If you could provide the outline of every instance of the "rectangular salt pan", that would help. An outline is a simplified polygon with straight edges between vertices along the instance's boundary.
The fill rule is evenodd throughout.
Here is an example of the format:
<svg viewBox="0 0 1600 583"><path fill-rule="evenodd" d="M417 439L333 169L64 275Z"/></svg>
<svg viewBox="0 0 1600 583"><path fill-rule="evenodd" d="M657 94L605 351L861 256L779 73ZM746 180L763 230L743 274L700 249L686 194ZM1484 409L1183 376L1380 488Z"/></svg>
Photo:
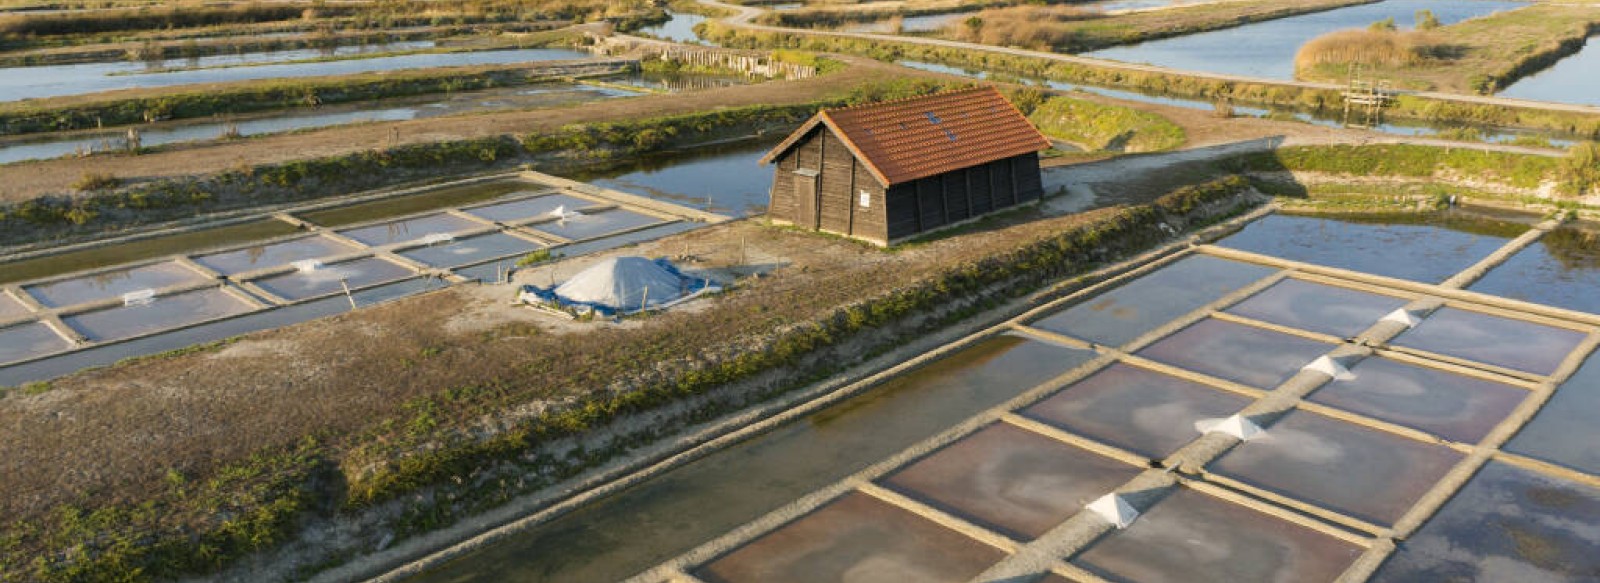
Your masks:
<svg viewBox="0 0 1600 583"><path fill-rule="evenodd" d="M252 309L250 305L220 289L212 288L153 298L147 302L62 317L69 326L95 341L107 341L118 340L246 312Z"/></svg>
<svg viewBox="0 0 1600 583"><path fill-rule="evenodd" d="M1571 377L1557 388L1554 394L1538 413L1503 449L1576 469L1594 475L1600 475L1600 425L1596 421L1596 412L1600 412L1600 357L1591 356L1587 362Z"/></svg>
<svg viewBox="0 0 1600 583"><path fill-rule="evenodd" d="M1289 278L1279 282L1225 310L1230 313L1275 324L1346 338L1355 336L1378 322L1383 316L1407 304L1408 300Z"/></svg>
<svg viewBox="0 0 1600 583"><path fill-rule="evenodd" d="M1304 366L1333 349L1333 345L1260 328L1213 319L1207 319L1188 327L1141 350L1137 354L1150 359L1262 389L1273 389L1296 374Z"/></svg>
<svg viewBox="0 0 1600 583"><path fill-rule="evenodd" d="M13 362L41 356L69 348L70 343L50 329L47 325L37 322L31 322L0 329L0 364Z"/></svg>
<svg viewBox="0 0 1600 583"><path fill-rule="evenodd" d="M513 222L532 219L552 218L551 213L559 208L567 212L579 211L600 206L603 204L591 200L567 195L554 194L544 196L477 207L463 210L469 214L493 221L502 222Z"/></svg>
<svg viewBox="0 0 1600 583"><path fill-rule="evenodd" d="M996 424L960 440L900 470L882 480L888 486L972 520L1026 540L1042 535L1099 497L1119 487L1144 469L1114 460L1008 424Z"/></svg>
<svg viewBox="0 0 1600 583"><path fill-rule="evenodd" d="M1551 374L1586 335L1571 329L1548 326L1451 307L1443 307L1431 314L1416 327L1396 338L1391 344L1404 346L1540 375Z"/></svg>
<svg viewBox="0 0 1600 583"><path fill-rule="evenodd" d="M124 294L150 289L159 289L179 284L201 281L207 279L201 273L174 262L160 263L24 287L25 291L47 307L62 307L120 297Z"/></svg>
<svg viewBox="0 0 1600 583"><path fill-rule="evenodd" d="M293 272L260 279L252 282L271 293L288 300L303 300L324 295L343 292L342 279L353 289L402 279L414 275L411 269L378 258L366 258L327 266L308 272Z"/></svg>
<svg viewBox="0 0 1600 583"><path fill-rule="evenodd" d="M1225 418L1241 410L1250 403L1251 399L1176 377L1124 364L1118 362L1024 410L1023 414L1089 438L1158 460L1164 458L1200 436L1196 423L1208 419Z"/></svg>
<svg viewBox="0 0 1600 583"><path fill-rule="evenodd" d="M1557 228L1488 272L1484 277L1471 285L1470 290L1509 298L1593 313L1600 313L1600 295L1593 292L1600 287L1600 226L1588 225Z"/></svg>
<svg viewBox="0 0 1600 583"><path fill-rule="evenodd" d="M1114 531L1071 559L1071 562L1113 580L1155 583L1186 583L1198 581L1333 581L1363 552L1359 545L1187 488L1180 488L1150 508L1125 530Z"/></svg>
<svg viewBox="0 0 1600 583"><path fill-rule="evenodd" d="M6 320L11 318L24 316L32 312L19 301L8 294L0 291L0 321Z"/></svg>
<svg viewBox="0 0 1600 583"><path fill-rule="evenodd" d="M227 275L292 264L298 261L310 260L350 252L356 249L330 238L319 235L220 253L196 257L195 261L222 274Z"/></svg>
<svg viewBox="0 0 1600 583"><path fill-rule="evenodd" d="M1417 429L1462 443L1476 443L1507 416L1531 392L1517 387L1378 357L1363 359L1350 369L1352 379L1331 381L1311 394L1307 400Z"/></svg>
<svg viewBox="0 0 1600 583"><path fill-rule="evenodd" d="M1445 446L1420 442L1303 411L1294 411L1266 427L1265 433L1239 445L1208 467L1210 471L1379 525L1391 525L1464 456Z"/></svg>
<svg viewBox="0 0 1600 583"><path fill-rule="evenodd" d="M1224 295L1270 275L1276 271L1271 268L1195 254L1107 292L1032 323L1034 327L1106 345L1119 346L1182 315L1215 301Z"/></svg>
<svg viewBox="0 0 1600 583"><path fill-rule="evenodd" d="M610 210L593 214L583 214L563 220L541 223L528 227L534 230L555 235L570 240L588 239L638 227L663 222L658 218L624 210Z"/></svg>
<svg viewBox="0 0 1600 583"><path fill-rule="evenodd" d="M914 581L926 583L957 583L971 579L1004 556L999 551L903 509L859 493L850 493L695 570L694 575L709 583L817 583L841 581Z"/></svg>
<svg viewBox="0 0 1600 583"><path fill-rule="evenodd" d="M435 267L451 268L499 258L514 257L542 248L540 244L500 233L496 233L482 236L459 240L451 243L410 249L399 254Z"/></svg>
<svg viewBox="0 0 1600 583"><path fill-rule="evenodd" d="M378 246L422 240L432 235L448 234L471 229L483 228L488 226L477 222L445 213L437 213L430 215L339 231L339 234L371 246Z"/></svg>
<svg viewBox="0 0 1600 583"><path fill-rule="evenodd" d="M1362 221L1355 217L1330 218L1282 215L1272 215L1252 223L1238 233L1219 241L1216 245L1302 262L1427 283L1441 282L1488 256L1511 239L1526 230L1526 226L1489 219L1446 216L1384 216L1375 221ZM1402 219L1416 224L1403 224Z"/></svg>

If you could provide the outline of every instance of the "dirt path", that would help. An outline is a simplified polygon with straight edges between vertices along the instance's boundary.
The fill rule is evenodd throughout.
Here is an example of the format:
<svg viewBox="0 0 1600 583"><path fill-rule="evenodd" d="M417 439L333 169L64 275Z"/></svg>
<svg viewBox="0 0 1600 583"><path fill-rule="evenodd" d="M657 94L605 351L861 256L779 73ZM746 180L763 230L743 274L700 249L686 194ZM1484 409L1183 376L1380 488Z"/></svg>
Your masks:
<svg viewBox="0 0 1600 583"><path fill-rule="evenodd" d="M904 69L861 58L845 57L852 65L840 72L808 80L770 82L712 90L615 99L561 108L491 113L336 127L316 131L268 136L218 144L207 144L136 156L98 156L89 158L44 160L0 166L0 201L10 202L70 191L71 183L89 171L135 180L212 173L243 166L338 155L387 145L392 130L398 130L401 145L553 130L567 124L687 113L718 108L765 104L789 104L810 101L874 79L904 75Z"/></svg>

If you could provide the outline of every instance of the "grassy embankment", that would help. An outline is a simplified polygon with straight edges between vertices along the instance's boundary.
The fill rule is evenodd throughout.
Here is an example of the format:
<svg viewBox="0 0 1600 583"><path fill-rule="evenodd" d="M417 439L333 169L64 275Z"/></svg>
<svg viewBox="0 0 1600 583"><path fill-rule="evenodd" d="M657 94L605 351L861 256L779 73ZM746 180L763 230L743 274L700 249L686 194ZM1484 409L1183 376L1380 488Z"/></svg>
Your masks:
<svg viewBox="0 0 1600 583"><path fill-rule="evenodd" d="M931 46L912 43L809 35L801 32L752 31L714 22L701 24L702 35L723 46L753 48L791 48L812 51L857 54L884 61L914 60L1009 74L1024 78L1132 89L1154 93L1214 101L1283 107L1313 111L1339 112L1343 107L1339 92L1282 85L1229 82L1179 74L1134 71L1064 62L1041 57L1028 57L964 49ZM1387 116L1463 125L1487 125L1548 130L1585 137L1600 137L1600 116L1575 112L1446 101L1403 95L1386 112Z"/></svg>
<svg viewBox="0 0 1600 583"><path fill-rule="evenodd" d="M1183 128L1162 116L1122 106L1106 105L1069 97L1054 97L1045 100L1028 114L1029 119L1047 136L1069 142L1089 152L1153 152L1173 149L1182 146L1187 139Z"/></svg>
<svg viewBox="0 0 1600 583"><path fill-rule="evenodd" d="M945 30L945 36L956 40L1001 46L1012 46L1072 53L1235 27L1252 23L1373 2L1378 0L1241 0L1236 1L1112 15L1067 5L1010 7L985 10L970 18L953 23Z"/></svg>
<svg viewBox="0 0 1600 583"><path fill-rule="evenodd" d="M390 532L402 538L446 525L614 458L687 426L796 388L945 324L1155 243L1162 235L1155 223L1207 222L1236 208L1244 180L1230 179L1180 191L1149 205L1033 222L1029 216L1008 235L975 234L984 244L922 243L946 248L897 260L850 263L846 269L815 269L805 278L773 277L715 300L716 309L694 314L665 314L634 328L553 337L525 327L451 336L439 327L414 328L367 349L344 344L346 350L380 351L352 361L341 356L315 385L352 392L374 379L387 379L377 415L350 414L315 427L250 416L249 427L230 427L229 440L247 452L229 457L195 448L161 449L162 467L140 467L140 476L121 476L93 494L50 490L59 502L36 508L19 498L8 499L10 521L0 524L0 577L47 581L160 578L213 571L293 538L307 519L372 511L371 533ZM637 151L661 136L706 130L733 114L720 113L570 129L556 135L525 137L526 146L588 151L587 158ZM210 357L206 347L57 380L52 390L69 392L98 377L133 374ZM353 319L393 317L384 310L414 314L432 301L425 296L402 306L353 314ZM627 430L607 424L635 414L652 418ZM762 238L810 236L750 225ZM615 433L576 447L562 439L596 434ZM375 535L353 549L329 549L330 554L371 550ZM739 382L755 383L738 392L717 392ZM242 394L232 407L254 407L253 400ZM5 401L34 398L17 391Z"/></svg>
<svg viewBox="0 0 1600 583"><path fill-rule="evenodd" d="M207 36L227 36L266 32L311 31L384 30L410 26L437 26L500 23L626 21L664 17L662 12L645 0L395 0L362 4L256 3L227 6L194 6L175 4L158 8L148 7L102 11L53 14L14 14L0 16L0 50Z"/></svg>
<svg viewBox="0 0 1600 583"><path fill-rule="evenodd" d="M1343 82L1349 78L1352 66L1359 65L1362 77L1386 79L1403 88L1491 94L1582 49L1587 37L1600 31L1600 5L1562 5L1542 3L1441 27L1398 30L1378 24L1370 28L1334 32L1309 41L1296 55L1296 77L1313 81Z"/></svg>
<svg viewBox="0 0 1600 583"><path fill-rule="evenodd" d="M758 24L796 28L832 28L849 24L882 21L900 18L975 11L984 9L1017 5L1023 0L938 0L930 2L906 2L883 5L823 5L783 11L770 11L763 14L754 21Z"/></svg>

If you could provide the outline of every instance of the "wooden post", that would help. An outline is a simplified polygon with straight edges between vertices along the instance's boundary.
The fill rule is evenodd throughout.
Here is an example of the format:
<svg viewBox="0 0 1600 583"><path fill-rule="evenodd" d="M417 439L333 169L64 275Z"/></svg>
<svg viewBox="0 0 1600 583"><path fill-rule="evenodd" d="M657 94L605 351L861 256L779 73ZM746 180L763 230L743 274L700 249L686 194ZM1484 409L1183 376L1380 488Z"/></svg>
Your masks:
<svg viewBox="0 0 1600 583"><path fill-rule="evenodd" d="M342 278L340 280L341 286L351 306L352 310L357 308L357 304L349 287L346 279Z"/></svg>
<svg viewBox="0 0 1600 583"><path fill-rule="evenodd" d="M647 307L648 302L648 298L649 288L647 284L643 290L643 295L641 300L640 311L641 313L645 311Z"/></svg>

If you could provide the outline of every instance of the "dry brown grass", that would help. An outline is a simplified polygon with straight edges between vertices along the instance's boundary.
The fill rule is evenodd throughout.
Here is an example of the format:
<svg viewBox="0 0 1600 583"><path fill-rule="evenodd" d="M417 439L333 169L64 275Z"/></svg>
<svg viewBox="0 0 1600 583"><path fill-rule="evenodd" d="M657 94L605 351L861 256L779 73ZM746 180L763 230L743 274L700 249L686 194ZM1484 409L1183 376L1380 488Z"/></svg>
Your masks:
<svg viewBox="0 0 1600 583"><path fill-rule="evenodd" d="M1423 32L1363 29L1350 29L1332 32L1315 38L1301 47L1295 57L1296 70L1305 70L1325 65L1351 65L1412 66L1421 64L1435 57L1442 42L1437 35Z"/></svg>
<svg viewBox="0 0 1600 583"><path fill-rule="evenodd" d="M946 33L953 38L967 42L1003 46L1018 46L1040 49L1047 49L1068 44L1075 36L1074 31L1060 25L1100 17L1100 12L1068 6L1020 6L1016 7L983 10L974 17L958 20L947 25Z"/></svg>

